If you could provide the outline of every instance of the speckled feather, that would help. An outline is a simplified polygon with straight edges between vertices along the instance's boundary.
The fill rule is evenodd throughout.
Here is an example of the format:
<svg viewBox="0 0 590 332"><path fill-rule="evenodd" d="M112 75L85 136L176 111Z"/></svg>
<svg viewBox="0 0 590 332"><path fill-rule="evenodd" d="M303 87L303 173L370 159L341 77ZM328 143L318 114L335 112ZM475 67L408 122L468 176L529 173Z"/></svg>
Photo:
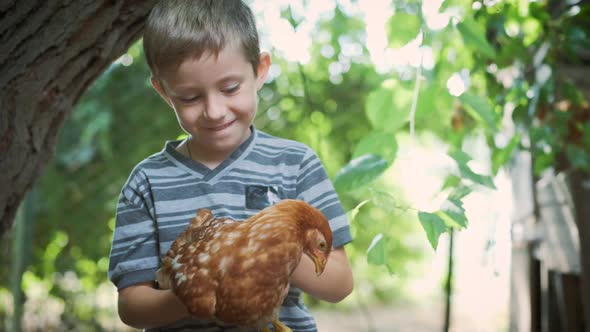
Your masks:
<svg viewBox="0 0 590 332"><path fill-rule="evenodd" d="M190 313L199 319L212 319L249 328L261 328L277 318L279 309L283 300L282 295L288 284L289 277L300 261L309 232L320 232L327 242L328 254L332 244L332 234L327 220L321 212L302 201L294 200L284 200L241 222L237 222L226 218L214 218L209 210L201 209L184 232L172 245L162 263L162 267L158 272L158 279L166 288L170 287L186 306Z"/></svg>

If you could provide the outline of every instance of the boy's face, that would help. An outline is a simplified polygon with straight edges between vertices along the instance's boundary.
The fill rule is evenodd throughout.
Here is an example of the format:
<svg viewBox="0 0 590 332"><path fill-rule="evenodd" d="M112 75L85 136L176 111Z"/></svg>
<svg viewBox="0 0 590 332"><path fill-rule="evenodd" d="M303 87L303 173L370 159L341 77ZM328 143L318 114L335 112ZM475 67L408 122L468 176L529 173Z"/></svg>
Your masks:
<svg viewBox="0 0 590 332"><path fill-rule="evenodd" d="M257 91L263 86L270 64L270 56L266 53L261 53L258 69L256 75L250 63L246 59L240 47L232 44L227 46L216 56L206 51L200 58L186 58L176 70L165 71L158 79L152 78L152 83L154 87L164 99L174 110L180 125L184 131L192 135L192 143L202 157L213 157L230 153L248 138L250 134L249 128L257 111Z"/></svg>

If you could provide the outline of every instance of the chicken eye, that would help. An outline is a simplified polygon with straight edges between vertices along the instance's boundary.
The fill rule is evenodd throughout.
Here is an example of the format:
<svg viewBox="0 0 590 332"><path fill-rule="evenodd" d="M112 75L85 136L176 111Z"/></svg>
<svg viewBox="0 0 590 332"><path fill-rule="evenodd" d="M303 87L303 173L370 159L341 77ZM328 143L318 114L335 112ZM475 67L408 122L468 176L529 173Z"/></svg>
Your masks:
<svg viewBox="0 0 590 332"><path fill-rule="evenodd" d="M325 251L327 249L327 245L325 241L320 241L319 245L319 249L322 251Z"/></svg>

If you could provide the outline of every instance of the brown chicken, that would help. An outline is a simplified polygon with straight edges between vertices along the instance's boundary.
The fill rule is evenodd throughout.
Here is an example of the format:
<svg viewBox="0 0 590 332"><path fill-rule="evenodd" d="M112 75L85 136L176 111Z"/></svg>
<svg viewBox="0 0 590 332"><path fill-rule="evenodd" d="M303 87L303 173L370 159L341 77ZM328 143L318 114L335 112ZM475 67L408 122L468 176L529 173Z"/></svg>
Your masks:
<svg viewBox="0 0 590 332"><path fill-rule="evenodd" d="M278 321L278 314L289 284L289 277L298 264L303 254L308 255L315 264L315 271L318 276L323 272L332 246L332 233L327 219L321 212L303 201L295 200L284 200L241 222L225 218L214 218L210 210L201 209L184 232L173 243L157 273L158 282L165 288L171 288L193 316L200 319L214 320L269 332L267 325L271 322L277 332L292 331Z"/></svg>

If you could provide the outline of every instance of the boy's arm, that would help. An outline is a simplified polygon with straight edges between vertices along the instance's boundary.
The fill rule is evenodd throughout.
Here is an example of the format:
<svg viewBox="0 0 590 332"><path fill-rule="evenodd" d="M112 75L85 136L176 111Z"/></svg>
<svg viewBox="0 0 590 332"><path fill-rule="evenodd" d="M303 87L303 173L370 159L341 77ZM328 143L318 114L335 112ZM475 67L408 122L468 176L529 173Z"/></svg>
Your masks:
<svg viewBox="0 0 590 332"><path fill-rule="evenodd" d="M319 158L311 148L307 147L307 151L300 164L297 181L297 198L305 201L317 208L329 219L334 236L333 243L335 247L330 254L324 271L318 278L315 273L315 267L308 255L302 255L299 265L291 276L291 282L294 286L319 299L333 303L341 301L353 291L353 278L349 261L343 246L352 240L346 217L336 192Z"/></svg>
<svg viewBox="0 0 590 332"><path fill-rule="evenodd" d="M126 324L136 328L151 328L163 326L172 323L189 316L186 309L172 291L155 289L153 279L158 266L159 255L156 224L154 214L154 205L147 175L140 169L131 174L127 182L121 190L117 207L116 221L111 248L109 267L109 279L119 288L118 299L118 308L120 319Z"/></svg>
<svg viewBox="0 0 590 332"><path fill-rule="evenodd" d="M153 288L151 283L147 282L127 287L120 290L118 296L118 310L121 320L128 325L138 329L155 328L170 324L189 317L190 315L186 308L174 293L170 290L161 290Z"/></svg>
<svg viewBox="0 0 590 332"><path fill-rule="evenodd" d="M299 264L291 276L291 284L318 299L334 303L339 302L351 293L353 288L353 278L351 269L347 255L343 247L339 247L334 249L330 254L324 272L318 277L315 272L315 267L312 261L307 255L303 255Z"/></svg>

